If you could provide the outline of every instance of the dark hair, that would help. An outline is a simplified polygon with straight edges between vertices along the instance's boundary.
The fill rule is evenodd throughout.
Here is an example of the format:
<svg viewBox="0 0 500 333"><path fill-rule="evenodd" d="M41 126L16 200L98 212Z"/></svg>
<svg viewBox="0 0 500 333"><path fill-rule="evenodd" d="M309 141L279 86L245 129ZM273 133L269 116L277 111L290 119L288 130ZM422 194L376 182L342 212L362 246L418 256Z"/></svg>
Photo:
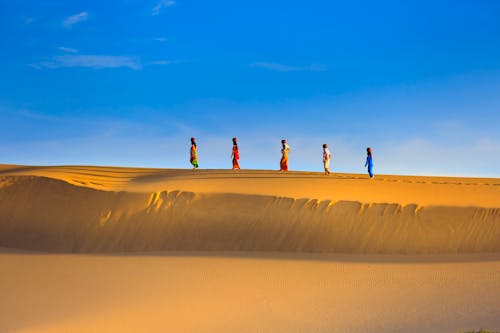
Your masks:
<svg viewBox="0 0 500 333"><path fill-rule="evenodd" d="M235 137L232 138L233 144L233 145L237 145L237 138Z"/></svg>
<svg viewBox="0 0 500 333"><path fill-rule="evenodd" d="M323 144L323 148L327 148L327 144Z"/></svg>
<svg viewBox="0 0 500 333"><path fill-rule="evenodd" d="M367 149L367 154L370 156L372 156L372 150L369 146Z"/></svg>
<svg viewBox="0 0 500 333"><path fill-rule="evenodd" d="M191 140L191 144L195 146L196 148L196 144L195 139L193 136L190 140Z"/></svg>

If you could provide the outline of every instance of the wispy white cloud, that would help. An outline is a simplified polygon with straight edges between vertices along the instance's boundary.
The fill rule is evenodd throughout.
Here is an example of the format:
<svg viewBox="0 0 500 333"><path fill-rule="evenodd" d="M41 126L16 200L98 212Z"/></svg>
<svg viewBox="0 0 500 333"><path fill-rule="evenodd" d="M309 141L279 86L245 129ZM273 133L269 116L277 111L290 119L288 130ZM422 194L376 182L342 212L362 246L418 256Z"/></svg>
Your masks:
<svg viewBox="0 0 500 333"><path fill-rule="evenodd" d="M171 0L162 0L156 4L153 8L152 11L152 15L154 16L160 14L161 10L164 8L170 7L174 5L175 3L175 1Z"/></svg>
<svg viewBox="0 0 500 333"><path fill-rule="evenodd" d="M60 46L57 48L61 51L69 53L78 53L78 50L77 49L61 46Z"/></svg>
<svg viewBox="0 0 500 333"><path fill-rule="evenodd" d="M39 120L56 121L60 119L58 117L42 113L33 111L25 108L23 108L16 112L15 112L17 115L35 120Z"/></svg>
<svg viewBox="0 0 500 333"><path fill-rule="evenodd" d="M69 28L73 26L74 24L85 21L88 19L88 13L85 11L80 13L67 17L63 22L64 27Z"/></svg>
<svg viewBox="0 0 500 333"><path fill-rule="evenodd" d="M53 69L57 68L78 67L82 67L98 69L109 68L118 68L122 67L137 70L141 69L142 65L139 59L134 57L124 56L98 55L66 55L62 56L57 56L52 58L52 60L30 65L38 69L47 68Z"/></svg>
<svg viewBox="0 0 500 333"><path fill-rule="evenodd" d="M159 60L155 61L152 61L147 64L149 65L169 65L174 63L173 61L163 60Z"/></svg>
<svg viewBox="0 0 500 333"><path fill-rule="evenodd" d="M60 56L55 56L47 60L31 64L28 65L39 70L44 69L51 69L77 67L81 67L97 69L110 68L129 68L135 70L139 70L146 66L167 65L179 64L187 61L177 60L162 60L164 59L143 62L140 57L107 55L85 55L68 54ZM59 47L60 50L70 53L76 53L78 50L63 47Z"/></svg>
<svg viewBox="0 0 500 333"><path fill-rule="evenodd" d="M156 37L158 38L154 38L154 40L162 43L168 41L168 39L164 37Z"/></svg>
<svg viewBox="0 0 500 333"><path fill-rule="evenodd" d="M326 66L319 64L314 64L306 66L292 66L279 63L267 62L258 62L251 64L251 68L252 67L262 68L275 71L286 72L306 71L310 71L317 72L326 71Z"/></svg>

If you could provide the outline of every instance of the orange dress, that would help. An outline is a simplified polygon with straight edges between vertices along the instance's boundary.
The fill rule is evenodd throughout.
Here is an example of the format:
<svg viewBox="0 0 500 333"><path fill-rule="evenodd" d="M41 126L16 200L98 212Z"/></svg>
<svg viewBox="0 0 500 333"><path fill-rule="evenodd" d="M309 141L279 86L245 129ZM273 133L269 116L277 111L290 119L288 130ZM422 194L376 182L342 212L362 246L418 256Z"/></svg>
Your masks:
<svg viewBox="0 0 500 333"><path fill-rule="evenodd" d="M282 157L280 161L280 171L288 171L288 154L290 150L290 146L289 148L288 144L285 144L281 151L282 153Z"/></svg>

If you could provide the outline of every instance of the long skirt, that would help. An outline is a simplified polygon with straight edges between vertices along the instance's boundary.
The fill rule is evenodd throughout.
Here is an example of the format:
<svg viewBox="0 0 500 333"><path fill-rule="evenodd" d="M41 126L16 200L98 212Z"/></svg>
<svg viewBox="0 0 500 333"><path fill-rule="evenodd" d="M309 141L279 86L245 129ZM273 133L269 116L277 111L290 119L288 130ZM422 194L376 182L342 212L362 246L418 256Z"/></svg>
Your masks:
<svg viewBox="0 0 500 333"><path fill-rule="evenodd" d="M324 162L324 166L325 172L329 172L330 170L330 159L327 159L322 162Z"/></svg>
<svg viewBox="0 0 500 333"><path fill-rule="evenodd" d="M232 163L233 166L231 167L234 169L240 169L240 166L238 160L235 158L233 158Z"/></svg>
<svg viewBox="0 0 500 333"><path fill-rule="evenodd" d="M194 159L190 159L192 160L190 161L193 166L193 167L198 168L198 162L197 158L192 158Z"/></svg>
<svg viewBox="0 0 500 333"><path fill-rule="evenodd" d="M281 159L280 164L280 171L288 171L288 158L287 156L283 156Z"/></svg>

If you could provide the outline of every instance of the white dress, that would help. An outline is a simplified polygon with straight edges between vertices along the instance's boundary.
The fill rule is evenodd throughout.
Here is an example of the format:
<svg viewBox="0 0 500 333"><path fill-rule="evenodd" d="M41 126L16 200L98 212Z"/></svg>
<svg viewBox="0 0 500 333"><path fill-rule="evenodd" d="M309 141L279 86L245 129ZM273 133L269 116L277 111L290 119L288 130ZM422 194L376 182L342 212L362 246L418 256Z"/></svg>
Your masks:
<svg viewBox="0 0 500 333"><path fill-rule="evenodd" d="M330 152L328 148L324 148L323 151L323 160L325 170L330 168L330 162L331 156Z"/></svg>

